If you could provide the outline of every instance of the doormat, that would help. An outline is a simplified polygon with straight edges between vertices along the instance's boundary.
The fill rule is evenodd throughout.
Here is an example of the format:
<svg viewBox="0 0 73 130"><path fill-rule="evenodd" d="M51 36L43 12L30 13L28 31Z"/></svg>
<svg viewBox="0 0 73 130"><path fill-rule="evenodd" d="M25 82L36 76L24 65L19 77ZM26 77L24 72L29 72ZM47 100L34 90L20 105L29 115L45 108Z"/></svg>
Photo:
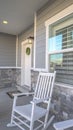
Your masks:
<svg viewBox="0 0 73 130"><path fill-rule="evenodd" d="M11 91L7 92L7 94L10 98L14 98L13 94L15 94L22 93L18 90L14 90L16 91Z"/></svg>

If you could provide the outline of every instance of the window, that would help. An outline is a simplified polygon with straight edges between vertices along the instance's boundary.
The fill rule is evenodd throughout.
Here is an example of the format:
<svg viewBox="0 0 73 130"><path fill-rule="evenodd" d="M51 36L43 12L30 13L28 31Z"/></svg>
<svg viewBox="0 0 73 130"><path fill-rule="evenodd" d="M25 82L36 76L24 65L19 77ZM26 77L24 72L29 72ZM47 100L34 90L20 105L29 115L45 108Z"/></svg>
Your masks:
<svg viewBox="0 0 73 130"><path fill-rule="evenodd" d="M73 85L73 16L69 16L71 17L63 18L62 20L58 21L55 23L49 26L49 32L48 47L49 63L49 70L52 71L56 70L57 74L56 78L56 82L60 82L61 83Z"/></svg>

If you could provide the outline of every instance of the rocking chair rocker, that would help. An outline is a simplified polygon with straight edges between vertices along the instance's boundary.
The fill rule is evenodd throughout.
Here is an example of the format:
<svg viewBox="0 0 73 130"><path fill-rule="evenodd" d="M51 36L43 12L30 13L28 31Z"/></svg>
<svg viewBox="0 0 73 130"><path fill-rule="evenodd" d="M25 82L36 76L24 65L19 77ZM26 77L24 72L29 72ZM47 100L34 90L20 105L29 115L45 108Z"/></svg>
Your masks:
<svg viewBox="0 0 73 130"><path fill-rule="evenodd" d="M20 129L25 130L24 126L26 126L26 127L30 129L28 130L36 130L43 126L44 126L43 129L44 130L45 130L52 120L53 120L54 116L53 115L48 123L48 117L49 113L50 105L53 89L55 78L55 76L56 72L52 73L44 73L43 72L39 73L39 74L35 90L34 94L33 99L30 103L31 104L20 106L16 106L16 103L17 97L24 95L30 95L34 93L25 93L15 94L14 97L13 107L12 111L11 120L10 124L6 125L9 127L15 126L15 125L19 127ZM38 127L34 129L34 126L33 128L35 121L37 121L41 124L39 125L38 126ZM41 104L39 103L45 103L47 104L47 108L44 108L40 105L37 104ZM40 119L43 117L45 117L45 120L43 121Z"/></svg>

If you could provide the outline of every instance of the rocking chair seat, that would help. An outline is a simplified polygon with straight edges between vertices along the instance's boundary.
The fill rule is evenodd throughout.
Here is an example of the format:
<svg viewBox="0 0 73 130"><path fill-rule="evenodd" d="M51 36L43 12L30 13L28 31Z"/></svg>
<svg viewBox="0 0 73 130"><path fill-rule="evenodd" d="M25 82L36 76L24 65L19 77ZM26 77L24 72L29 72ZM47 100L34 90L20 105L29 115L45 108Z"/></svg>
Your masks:
<svg viewBox="0 0 73 130"><path fill-rule="evenodd" d="M30 104L22 106L16 106L14 110L15 112L21 115L23 116L21 117L23 117L30 121L31 119L31 117L32 105ZM34 116L34 121L42 117L46 114L46 109L42 108L38 106L35 107Z"/></svg>

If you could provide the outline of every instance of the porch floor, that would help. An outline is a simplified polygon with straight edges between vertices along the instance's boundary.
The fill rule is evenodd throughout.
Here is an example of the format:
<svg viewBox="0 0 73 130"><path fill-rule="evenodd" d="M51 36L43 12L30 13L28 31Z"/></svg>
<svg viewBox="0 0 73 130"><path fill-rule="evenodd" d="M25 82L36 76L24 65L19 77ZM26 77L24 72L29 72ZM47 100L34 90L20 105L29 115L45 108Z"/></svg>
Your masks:
<svg viewBox="0 0 73 130"><path fill-rule="evenodd" d="M11 88L7 87L9 88L4 88L0 89L0 130L21 130L17 127L11 127L13 128L9 127L8 129L7 125L10 121L12 107L13 99L11 99L6 93L9 91L13 91L17 89L15 88L11 87L13 88L9 87ZM20 97L19 101L20 105L23 101L26 103L30 100L31 100L32 97L29 98L31 99L27 98L23 97L23 98ZM53 129L52 125L46 130L54 130L54 127Z"/></svg>

